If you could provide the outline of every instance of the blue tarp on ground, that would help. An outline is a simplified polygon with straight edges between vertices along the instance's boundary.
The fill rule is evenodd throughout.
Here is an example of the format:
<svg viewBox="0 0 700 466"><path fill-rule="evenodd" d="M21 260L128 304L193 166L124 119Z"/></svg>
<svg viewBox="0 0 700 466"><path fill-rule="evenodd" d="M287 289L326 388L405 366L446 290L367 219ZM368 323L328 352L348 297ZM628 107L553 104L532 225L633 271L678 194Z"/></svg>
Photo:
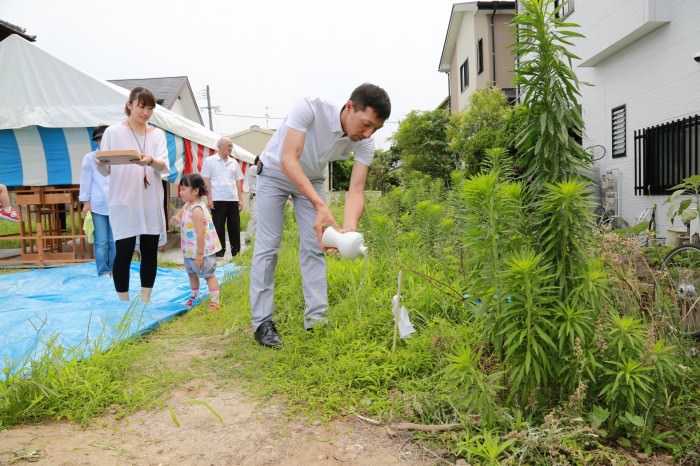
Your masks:
<svg viewBox="0 0 700 466"><path fill-rule="evenodd" d="M27 272L0 275L0 369L0 375L6 367L13 372L25 361L42 354L48 341L55 337L55 342L65 348L84 348L89 352L98 341L101 349L107 348L116 341L149 331L166 321L189 310L184 303L190 295L190 289L187 275L184 269L159 268L152 296L152 303L148 305L138 302L131 303L118 301L111 278L97 278L94 262L49 269L38 269ZM130 284L130 297L140 296L139 263L134 262L131 267ZM217 278L221 284L243 268L231 263L217 268ZM201 280L202 293L206 296L206 282Z"/></svg>

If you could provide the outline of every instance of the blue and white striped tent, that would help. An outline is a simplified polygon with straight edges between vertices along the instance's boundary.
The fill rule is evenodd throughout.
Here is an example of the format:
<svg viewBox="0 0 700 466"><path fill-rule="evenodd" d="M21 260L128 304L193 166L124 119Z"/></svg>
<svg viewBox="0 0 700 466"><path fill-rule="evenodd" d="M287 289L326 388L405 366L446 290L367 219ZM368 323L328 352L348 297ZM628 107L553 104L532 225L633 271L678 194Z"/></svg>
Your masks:
<svg viewBox="0 0 700 466"><path fill-rule="evenodd" d="M75 128L50 128L39 126L29 126L21 128L0 130L0 182L10 187L21 186L47 186L79 184L82 160L85 155L96 148L91 138L93 127ZM171 170L167 178L170 183L176 183L184 173L199 172L203 158L214 153L214 149L196 143L165 130L168 147L168 151ZM237 156L241 159L239 149Z"/></svg>
<svg viewBox="0 0 700 466"><path fill-rule="evenodd" d="M79 183L81 163L84 155L94 149L91 135L93 127L100 124L113 124L124 119L124 108L129 91L80 71L17 35L11 35L0 43L0 67L3 71L0 81L0 182L9 186L47 186ZM203 157L214 154L219 135L161 106L157 106L150 123L166 131L171 170L166 180L176 183L184 173L197 172L201 167ZM233 155L245 166L253 161L254 155L236 145Z"/></svg>

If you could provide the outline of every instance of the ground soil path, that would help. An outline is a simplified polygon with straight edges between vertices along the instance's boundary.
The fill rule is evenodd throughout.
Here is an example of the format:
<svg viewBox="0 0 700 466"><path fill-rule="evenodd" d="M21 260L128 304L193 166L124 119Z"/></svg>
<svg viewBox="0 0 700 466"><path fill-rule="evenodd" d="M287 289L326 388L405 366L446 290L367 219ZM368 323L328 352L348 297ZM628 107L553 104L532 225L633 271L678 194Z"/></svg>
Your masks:
<svg viewBox="0 0 700 466"><path fill-rule="evenodd" d="M385 428L366 424L355 418L340 419L327 424L287 416L284 405L250 399L233 382L220 387L213 382L195 380L175 389L160 409L136 412L120 419L109 413L97 419L87 429L65 422L54 422L28 426L20 426L7 431L0 431L0 465L16 464L59 465L253 465L368 465L436 465L437 458L426 449L411 442L406 434L390 435ZM191 348L180 348L181 353L173 359L182 361L183 353L192 356Z"/></svg>

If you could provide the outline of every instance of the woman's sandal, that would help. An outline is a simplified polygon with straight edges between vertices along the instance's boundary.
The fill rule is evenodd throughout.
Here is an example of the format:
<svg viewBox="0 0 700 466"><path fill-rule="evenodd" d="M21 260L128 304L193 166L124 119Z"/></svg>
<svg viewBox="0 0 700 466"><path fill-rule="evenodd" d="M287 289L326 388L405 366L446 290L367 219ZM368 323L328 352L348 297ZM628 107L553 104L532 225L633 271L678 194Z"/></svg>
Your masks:
<svg viewBox="0 0 700 466"><path fill-rule="evenodd" d="M219 309L220 305L218 302L214 302L212 300L209 304L209 310L212 312L216 311Z"/></svg>

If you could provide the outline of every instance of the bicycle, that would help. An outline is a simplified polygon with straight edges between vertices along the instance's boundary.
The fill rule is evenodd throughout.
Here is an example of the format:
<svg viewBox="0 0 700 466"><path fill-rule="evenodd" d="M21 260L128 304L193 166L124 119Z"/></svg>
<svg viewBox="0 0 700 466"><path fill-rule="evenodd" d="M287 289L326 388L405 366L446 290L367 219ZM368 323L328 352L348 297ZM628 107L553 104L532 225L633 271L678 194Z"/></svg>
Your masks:
<svg viewBox="0 0 700 466"><path fill-rule="evenodd" d="M591 161L593 162L601 160L605 157L606 153L606 148L602 145L592 145L587 147L583 149L591 156Z"/></svg>
<svg viewBox="0 0 700 466"><path fill-rule="evenodd" d="M641 246L651 246L656 240L656 231L657 227L656 222L656 212L657 206L654 202L651 206L644 209L636 220L635 232Z"/></svg>
<svg viewBox="0 0 700 466"><path fill-rule="evenodd" d="M625 219L615 214L614 210L607 209L601 205L594 210L596 220L596 224L599 229L619 229L628 228L630 225Z"/></svg>
<svg viewBox="0 0 700 466"><path fill-rule="evenodd" d="M683 336L692 337L700 337L700 243L686 243L678 246L666 255L662 263L660 277L654 285L654 301L655 311L668 319L667 325L673 333Z"/></svg>

